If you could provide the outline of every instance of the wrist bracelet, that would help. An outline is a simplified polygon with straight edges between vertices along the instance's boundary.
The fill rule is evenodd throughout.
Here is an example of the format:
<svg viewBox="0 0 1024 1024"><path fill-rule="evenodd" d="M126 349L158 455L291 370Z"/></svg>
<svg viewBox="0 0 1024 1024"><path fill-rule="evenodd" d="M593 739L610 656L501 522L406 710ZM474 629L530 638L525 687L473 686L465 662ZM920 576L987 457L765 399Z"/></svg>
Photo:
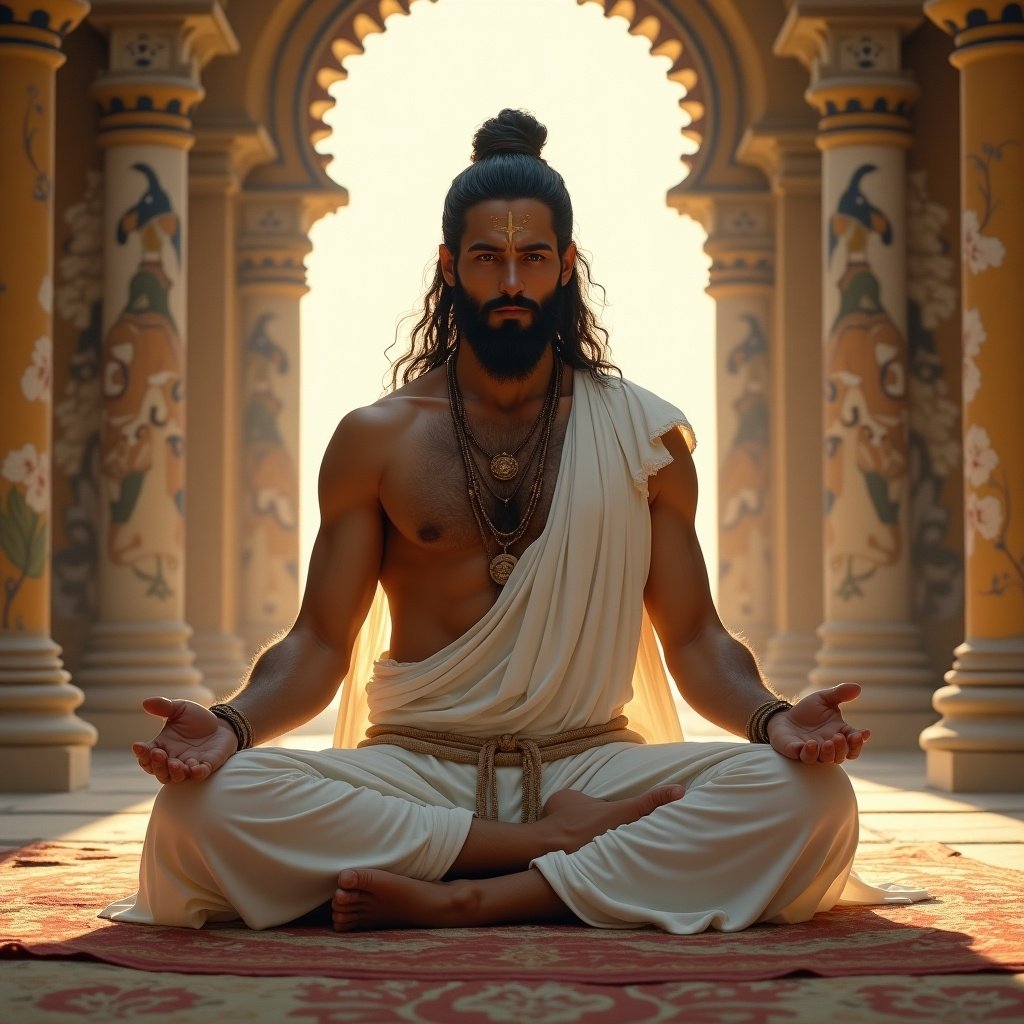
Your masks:
<svg viewBox="0 0 1024 1024"><path fill-rule="evenodd" d="M746 736L751 743L769 743L770 741L767 731L767 725L770 719L776 714L790 710L794 706L789 702L783 699L771 699L758 706L751 715L747 722L746 729Z"/></svg>
<svg viewBox="0 0 1024 1024"><path fill-rule="evenodd" d="M250 722L242 712L229 703L223 703L210 706L209 710L220 719L226 722L235 734L238 745L237 749L242 750L250 748L254 745L254 731Z"/></svg>

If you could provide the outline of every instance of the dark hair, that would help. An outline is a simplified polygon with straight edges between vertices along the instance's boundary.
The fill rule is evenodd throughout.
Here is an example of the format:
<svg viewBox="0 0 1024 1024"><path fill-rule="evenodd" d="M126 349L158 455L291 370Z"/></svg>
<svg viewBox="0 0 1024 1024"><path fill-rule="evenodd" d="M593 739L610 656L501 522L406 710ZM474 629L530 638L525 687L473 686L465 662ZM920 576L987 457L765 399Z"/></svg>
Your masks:
<svg viewBox="0 0 1024 1024"><path fill-rule="evenodd" d="M506 109L485 123L475 132L471 165L455 177L446 197L442 217L442 240L457 258L468 209L484 200L529 198L541 201L550 208L560 257L573 240L573 207L562 176L539 157L548 135L546 127L525 111ZM587 260L577 253L576 268L563 290L563 302L557 330L556 347L563 361L575 368L586 369L598 379L621 372L608 359L607 333L588 304L587 292L594 285ZM411 348L394 363L391 386L397 388L400 376L403 384L443 364L459 344L459 334L453 311L453 290L443 278L439 261L425 298L423 312L411 333Z"/></svg>

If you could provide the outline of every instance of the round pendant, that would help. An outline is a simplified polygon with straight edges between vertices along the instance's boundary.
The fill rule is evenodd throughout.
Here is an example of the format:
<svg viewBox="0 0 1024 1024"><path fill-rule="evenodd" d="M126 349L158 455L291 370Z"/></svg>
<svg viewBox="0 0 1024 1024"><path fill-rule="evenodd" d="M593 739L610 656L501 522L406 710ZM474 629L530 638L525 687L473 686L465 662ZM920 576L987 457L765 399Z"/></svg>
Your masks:
<svg viewBox="0 0 1024 1024"><path fill-rule="evenodd" d="M511 574L518 560L516 557L504 551L491 560L489 567L489 571L492 579L500 586L504 586Z"/></svg>
<svg viewBox="0 0 1024 1024"><path fill-rule="evenodd" d="M519 465L517 460L513 455L504 452L492 457L489 467L491 475L496 479L506 481L515 478L519 471Z"/></svg>

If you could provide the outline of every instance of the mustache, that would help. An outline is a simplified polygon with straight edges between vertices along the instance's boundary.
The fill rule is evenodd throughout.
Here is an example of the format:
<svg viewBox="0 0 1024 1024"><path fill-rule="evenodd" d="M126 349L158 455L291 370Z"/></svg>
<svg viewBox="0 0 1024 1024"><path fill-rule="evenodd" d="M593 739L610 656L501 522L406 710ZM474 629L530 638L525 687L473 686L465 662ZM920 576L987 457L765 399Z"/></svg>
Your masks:
<svg viewBox="0 0 1024 1024"><path fill-rule="evenodd" d="M501 308L522 308L532 312L536 315L540 315L541 309L540 304L521 296L516 298L497 299L491 300L484 304L480 308L480 314L484 316Z"/></svg>

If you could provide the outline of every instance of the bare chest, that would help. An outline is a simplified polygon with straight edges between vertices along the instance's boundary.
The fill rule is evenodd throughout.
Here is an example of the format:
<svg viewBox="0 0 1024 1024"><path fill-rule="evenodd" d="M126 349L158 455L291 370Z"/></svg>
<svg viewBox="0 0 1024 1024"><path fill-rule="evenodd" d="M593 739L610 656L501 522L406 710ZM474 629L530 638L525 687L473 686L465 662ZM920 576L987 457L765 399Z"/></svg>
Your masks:
<svg viewBox="0 0 1024 1024"><path fill-rule="evenodd" d="M473 429L482 450L470 446L480 503L475 511L469 496L469 480L460 444L449 411L421 415L384 476L381 498L389 526L389 546L409 549L409 553L448 555L471 548L475 553L486 545L492 556L502 549L502 539L494 534L520 533L508 550L517 555L541 534L548 516L560 465L571 399L563 398L545 452L539 432L519 449L528 426L514 431L492 423L475 423ZM490 471L490 456L503 452L514 452L518 470L510 480L497 479Z"/></svg>

